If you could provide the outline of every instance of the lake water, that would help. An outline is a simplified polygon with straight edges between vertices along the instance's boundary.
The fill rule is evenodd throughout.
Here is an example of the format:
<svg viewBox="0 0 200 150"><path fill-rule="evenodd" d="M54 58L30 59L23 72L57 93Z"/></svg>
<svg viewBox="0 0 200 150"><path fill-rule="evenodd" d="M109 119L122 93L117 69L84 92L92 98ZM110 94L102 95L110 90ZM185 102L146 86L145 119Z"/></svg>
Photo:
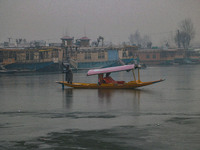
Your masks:
<svg viewBox="0 0 200 150"><path fill-rule="evenodd" d="M63 91L61 85L54 83L63 79L63 74L35 73L27 73L11 75L0 75L0 149L67 149L72 150L76 149L97 150L137 150L155 150L160 149L169 150L200 150L200 144L200 65L188 66L156 67L150 67L141 71L141 80L146 81L157 80L161 78L167 79L163 82L134 90L109 90L87 89L75 89L65 88ZM81 82L97 82L97 76L86 77L86 72L78 72L74 74L74 81ZM114 79L124 79L128 81L133 79L131 72L122 72L111 74Z"/></svg>

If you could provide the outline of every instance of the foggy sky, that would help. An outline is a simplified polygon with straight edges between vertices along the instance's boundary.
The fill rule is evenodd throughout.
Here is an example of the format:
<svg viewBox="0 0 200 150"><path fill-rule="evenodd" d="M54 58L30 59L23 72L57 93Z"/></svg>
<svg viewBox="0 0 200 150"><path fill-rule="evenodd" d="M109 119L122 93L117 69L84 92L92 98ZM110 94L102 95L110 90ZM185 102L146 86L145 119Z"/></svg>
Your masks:
<svg viewBox="0 0 200 150"><path fill-rule="evenodd" d="M129 35L139 29L140 35L149 35L154 45L158 45L163 41L170 38L176 31L178 27L178 23L185 18L191 18L196 31L196 35L194 41L200 42L200 0L0 0L0 42L6 41L8 37L17 38L25 38L28 40L45 40L51 42L61 42L60 38L66 34L73 37L78 38L85 36L89 37L93 42L99 35L103 36L106 41L109 41L117 44L124 41L128 42Z"/></svg>

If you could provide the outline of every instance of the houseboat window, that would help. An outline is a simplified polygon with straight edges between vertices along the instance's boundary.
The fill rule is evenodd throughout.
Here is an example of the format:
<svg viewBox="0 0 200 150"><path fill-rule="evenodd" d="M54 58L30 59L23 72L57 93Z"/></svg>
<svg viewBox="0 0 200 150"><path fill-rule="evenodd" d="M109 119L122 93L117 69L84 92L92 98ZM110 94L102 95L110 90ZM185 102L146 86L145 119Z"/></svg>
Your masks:
<svg viewBox="0 0 200 150"><path fill-rule="evenodd" d="M133 56L133 55L132 51L129 51L128 54L129 56Z"/></svg>
<svg viewBox="0 0 200 150"><path fill-rule="evenodd" d="M85 53L85 59L91 59L91 53Z"/></svg>
<svg viewBox="0 0 200 150"><path fill-rule="evenodd" d="M26 60L29 60L29 52L27 50L26 55Z"/></svg>
<svg viewBox="0 0 200 150"><path fill-rule="evenodd" d="M7 57L12 58L12 52L11 50L8 54L9 56Z"/></svg>
<svg viewBox="0 0 200 150"><path fill-rule="evenodd" d="M41 59L45 59L44 58L43 52L40 52L39 54L39 58Z"/></svg>
<svg viewBox="0 0 200 150"><path fill-rule="evenodd" d="M123 51L123 52L122 56L125 57L127 57L126 51Z"/></svg>
<svg viewBox="0 0 200 150"><path fill-rule="evenodd" d="M3 53L4 52L0 51L0 62L3 62Z"/></svg>
<svg viewBox="0 0 200 150"><path fill-rule="evenodd" d="M148 55L147 53L146 58L149 59L150 57L149 53Z"/></svg>
<svg viewBox="0 0 200 150"><path fill-rule="evenodd" d="M167 57L167 53L165 52L161 52L160 55L162 58L166 58Z"/></svg>
<svg viewBox="0 0 200 150"><path fill-rule="evenodd" d="M52 53L52 58L58 57L58 51L57 50L53 50Z"/></svg>
<svg viewBox="0 0 200 150"><path fill-rule="evenodd" d="M15 60L17 60L17 56L16 52L14 52L14 56Z"/></svg>
<svg viewBox="0 0 200 150"><path fill-rule="evenodd" d="M58 57L59 53L58 51L54 52L56 53L55 56L56 57Z"/></svg>
<svg viewBox="0 0 200 150"><path fill-rule="evenodd" d="M98 59L104 59L105 57L105 53L103 52L99 52L98 55Z"/></svg>
<svg viewBox="0 0 200 150"><path fill-rule="evenodd" d="M44 54L45 54L45 58L48 58L48 51L45 51Z"/></svg>
<svg viewBox="0 0 200 150"><path fill-rule="evenodd" d="M30 60L34 60L34 52L30 52Z"/></svg>

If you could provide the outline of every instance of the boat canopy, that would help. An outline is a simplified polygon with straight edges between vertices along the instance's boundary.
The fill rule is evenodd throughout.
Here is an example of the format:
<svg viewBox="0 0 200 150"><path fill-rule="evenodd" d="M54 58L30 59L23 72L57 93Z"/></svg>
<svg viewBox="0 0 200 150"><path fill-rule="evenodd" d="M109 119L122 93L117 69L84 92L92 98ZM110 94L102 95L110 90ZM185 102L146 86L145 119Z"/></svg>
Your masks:
<svg viewBox="0 0 200 150"><path fill-rule="evenodd" d="M116 72L123 71L131 70L135 68L135 65L133 64L129 65L126 65L114 67L105 68L99 69L93 69L88 71L87 76L94 75L96 75L106 73Z"/></svg>

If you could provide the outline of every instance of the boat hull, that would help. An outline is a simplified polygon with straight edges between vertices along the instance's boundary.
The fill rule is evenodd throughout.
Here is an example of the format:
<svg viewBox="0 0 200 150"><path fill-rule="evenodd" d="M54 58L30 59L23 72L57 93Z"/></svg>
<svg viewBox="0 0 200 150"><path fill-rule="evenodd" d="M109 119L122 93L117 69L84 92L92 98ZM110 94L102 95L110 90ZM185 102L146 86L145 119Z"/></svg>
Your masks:
<svg viewBox="0 0 200 150"><path fill-rule="evenodd" d="M0 74L12 74L16 72L15 70L0 70Z"/></svg>
<svg viewBox="0 0 200 150"><path fill-rule="evenodd" d="M55 63L52 61L48 62L44 62L28 63L14 63L6 65L5 64L5 68L11 70L26 71L55 71L59 70L59 63Z"/></svg>
<svg viewBox="0 0 200 150"><path fill-rule="evenodd" d="M65 81L57 81L58 85L59 84L73 88L88 89L134 89L136 88L145 86L157 83L164 81L165 80L161 79L159 80L146 82L142 82L137 80L138 81L132 81L122 84L115 84L111 83L107 84L101 84L101 85L94 83L74 83L70 84Z"/></svg>

